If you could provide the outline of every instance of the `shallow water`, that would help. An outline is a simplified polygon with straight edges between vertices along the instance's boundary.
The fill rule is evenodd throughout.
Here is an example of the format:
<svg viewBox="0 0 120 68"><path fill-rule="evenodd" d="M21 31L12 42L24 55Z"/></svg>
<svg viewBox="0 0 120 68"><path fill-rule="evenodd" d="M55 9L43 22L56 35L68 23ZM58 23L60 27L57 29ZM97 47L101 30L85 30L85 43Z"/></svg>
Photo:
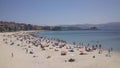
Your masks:
<svg viewBox="0 0 120 68"><path fill-rule="evenodd" d="M101 44L102 44L102 46L106 49L111 48L112 46L113 50L118 51L120 51L120 31L118 30L80 30L78 31L51 31L41 32L36 34L37 36L41 36L51 38L58 38L62 40L65 40L70 43L76 42L77 43L84 43L82 44L87 45L89 42L90 45Z"/></svg>

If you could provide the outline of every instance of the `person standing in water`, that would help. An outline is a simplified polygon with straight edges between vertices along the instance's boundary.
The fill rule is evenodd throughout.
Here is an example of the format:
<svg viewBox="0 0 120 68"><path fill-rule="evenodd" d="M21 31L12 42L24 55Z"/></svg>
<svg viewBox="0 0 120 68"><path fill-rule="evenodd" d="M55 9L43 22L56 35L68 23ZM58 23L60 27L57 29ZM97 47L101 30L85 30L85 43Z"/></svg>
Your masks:
<svg viewBox="0 0 120 68"><path fill-rule="evenodd" d="M99 52L97 53L102 54L102 46L103 45L99 44Z"/></svg>

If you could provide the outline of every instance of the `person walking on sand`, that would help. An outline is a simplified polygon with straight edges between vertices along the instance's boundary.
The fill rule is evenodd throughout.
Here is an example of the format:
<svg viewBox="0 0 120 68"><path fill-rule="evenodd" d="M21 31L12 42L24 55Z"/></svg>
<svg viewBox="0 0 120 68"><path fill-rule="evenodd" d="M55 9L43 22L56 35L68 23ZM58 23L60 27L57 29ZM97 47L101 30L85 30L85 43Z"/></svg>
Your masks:
<svg viewBox="0 0 120 68"><path fill-rule="evenodd" d="M100 43L99 45L99 49L101 49L102 45Z"/></svg>
<svg viewBox="0 0 120 68"><path fill-rule="evenodd" d="M112 50L108 49L108 57L111 57L111 51Z"/></svg>
<svg viewBox="0 0 120 68"><path fill-rule="evenodd" d="M28 49L26 47L26 55L28 53Z"/></svg>
<svg viewBox="0 0 120 68"><path fill-rule="evenodd" d="M13 53L11 53L11 57L14 57Z"/></svg>

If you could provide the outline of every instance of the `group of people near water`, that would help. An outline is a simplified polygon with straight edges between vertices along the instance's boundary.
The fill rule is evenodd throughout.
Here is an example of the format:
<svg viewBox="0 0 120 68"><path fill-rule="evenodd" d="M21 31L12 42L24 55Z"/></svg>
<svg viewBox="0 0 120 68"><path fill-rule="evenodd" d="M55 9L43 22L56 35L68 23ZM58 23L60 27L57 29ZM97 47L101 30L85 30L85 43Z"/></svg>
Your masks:
<svg viewBox="0 0 120 68"><path fill-rule="evenodd" d="M7 44L8 44L8 43L9 42L9 44L10 45L12 46L16 44L18 46L22 47L24 50L26 54L33 54L35 53L33 49L31 48L33 47L37 47L41 49L43 51L48 50L46 49L50 49L53 50L57 52L58 51L60 52L62 56L67 55L67 52L73 52L77 50L78 52L79 50L79 54L82 55L87 55L87 52L91 52L95 50L98 50L98 54L102 54L103 48L102 50L102 45L100 44L98 44L90 46L90 44L86 45L83 45L83 42L80 46L80 44L76 44L74 41L73 44L66 43L68 42L66 41L54 38L38 37L34 35L36 33L34 32L20 32L22 33L18 33L10 35L2 35L6 37L2 40ZM109 50L108 48L108 53L109 54L105 55L110 57L111 56L111 52L113 49L111 48ZM14 53L12 51L11 56L12 57L14 57ZM16 41L20 41L20 43L15 43ZM75 60L71 58L70 61L74 61ZM10 38L14 37L15 39L13 40ZM11 40L9 41L6 40L9 38ZM49 56L46 58L50 58L52 56ZM28 44L26 45L22 44L24 43Z"/></svg>

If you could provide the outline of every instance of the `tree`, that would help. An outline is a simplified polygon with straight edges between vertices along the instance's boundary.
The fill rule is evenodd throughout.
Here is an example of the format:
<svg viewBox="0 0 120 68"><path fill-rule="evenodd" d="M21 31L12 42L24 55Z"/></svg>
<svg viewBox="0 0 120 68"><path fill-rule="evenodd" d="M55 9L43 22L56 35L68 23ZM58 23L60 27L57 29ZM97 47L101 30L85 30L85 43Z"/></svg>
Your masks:
<svg viewBox="0 0 120 68"><path fill-rule="evenodd" d="M6 31L4 29L4 28L0 27L0 32Z"/></svg>

